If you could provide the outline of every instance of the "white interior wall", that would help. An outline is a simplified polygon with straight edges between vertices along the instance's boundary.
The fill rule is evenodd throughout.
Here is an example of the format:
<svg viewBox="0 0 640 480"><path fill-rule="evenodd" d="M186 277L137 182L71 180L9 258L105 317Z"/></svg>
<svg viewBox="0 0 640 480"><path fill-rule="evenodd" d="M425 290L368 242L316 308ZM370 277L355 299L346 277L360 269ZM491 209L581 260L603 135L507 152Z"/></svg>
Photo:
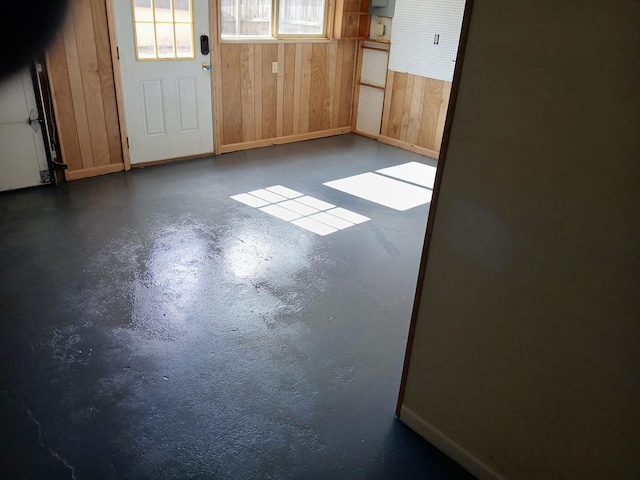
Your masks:
<svg viewBox="0 0 640 480"><path fill-rule="evenodd" d="M482 478L533 479L637 479L640 468L640 253L640 152L638 75L640 71L640 3L633 0L512 1L475 1L456 108L430 243L404 397L402 419Z"/></svg>

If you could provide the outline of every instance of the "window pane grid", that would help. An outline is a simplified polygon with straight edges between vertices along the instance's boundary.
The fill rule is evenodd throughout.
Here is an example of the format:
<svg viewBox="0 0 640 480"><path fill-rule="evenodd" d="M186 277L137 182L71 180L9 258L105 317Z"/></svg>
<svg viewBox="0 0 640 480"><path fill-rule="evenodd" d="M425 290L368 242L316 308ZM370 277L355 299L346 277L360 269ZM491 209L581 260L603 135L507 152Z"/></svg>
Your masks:
<svg viewBox="0 0 640 480"><path fill-rule="evenodd" d="M136 59L141 60L158 60L195 58L195 54L193 30L193 17L192 0L132 0L134 16L136 47Z"/></svg>
<svg viewBox="0 0 640 480"><path fill-rule="evenodd" d="M327 0L220 0L220 11L221 37L226 38L258 37L275 38L291 36L296 37L325 37L328 5Z"/></svg>

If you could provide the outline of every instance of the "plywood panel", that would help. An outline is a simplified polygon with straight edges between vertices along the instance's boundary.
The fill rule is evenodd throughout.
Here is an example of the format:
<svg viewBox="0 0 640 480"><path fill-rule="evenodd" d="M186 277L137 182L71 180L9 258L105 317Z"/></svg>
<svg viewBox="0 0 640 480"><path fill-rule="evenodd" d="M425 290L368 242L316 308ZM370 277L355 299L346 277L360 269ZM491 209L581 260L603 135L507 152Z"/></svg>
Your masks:
<svg viewBox="0 0 640 480"><path fill-rule="evenodd" d="M67 178L82 178L96 171L114 171L125 167L103 168L112 165L124 165L109 35L106 5L103 1L87 2L80 0L72 0L66 22L61 34L46 53L49 76L63 161L68 165Z"/></svg>

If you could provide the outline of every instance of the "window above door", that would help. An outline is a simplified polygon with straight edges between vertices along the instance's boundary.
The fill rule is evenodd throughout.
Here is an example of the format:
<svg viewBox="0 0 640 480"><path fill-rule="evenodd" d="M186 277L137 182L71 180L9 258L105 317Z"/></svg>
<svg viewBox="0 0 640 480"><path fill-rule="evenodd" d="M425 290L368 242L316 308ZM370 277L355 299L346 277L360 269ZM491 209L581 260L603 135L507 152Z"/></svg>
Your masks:
<svg viewBox="0 0 640 480"><path fill-rule="evenodd" d="M219 7L221 40L264 39L304 38L315 39L328 38L327 24L329 4L329 0L220 0Z"/></svg>
<svg viewBox="0 0 640 480"><path fill-rule="evenodd" d="M136 59L140 61L159 60L170 60L191 59L195 58L192 0L132 0L136 53Z"/></svg>

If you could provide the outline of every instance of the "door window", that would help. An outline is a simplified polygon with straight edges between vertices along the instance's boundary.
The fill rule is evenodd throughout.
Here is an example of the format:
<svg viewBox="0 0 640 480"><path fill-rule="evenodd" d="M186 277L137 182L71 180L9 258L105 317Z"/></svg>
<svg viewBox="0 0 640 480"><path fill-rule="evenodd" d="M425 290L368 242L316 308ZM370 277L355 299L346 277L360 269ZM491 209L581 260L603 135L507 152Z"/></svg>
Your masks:
<svg viewBox="0 0 640 480"><path fill-rule="evenodd" d="M132 0L134 15L136 54L138 60L195 59L194 50L193 17L192 0Z"/></svg>

